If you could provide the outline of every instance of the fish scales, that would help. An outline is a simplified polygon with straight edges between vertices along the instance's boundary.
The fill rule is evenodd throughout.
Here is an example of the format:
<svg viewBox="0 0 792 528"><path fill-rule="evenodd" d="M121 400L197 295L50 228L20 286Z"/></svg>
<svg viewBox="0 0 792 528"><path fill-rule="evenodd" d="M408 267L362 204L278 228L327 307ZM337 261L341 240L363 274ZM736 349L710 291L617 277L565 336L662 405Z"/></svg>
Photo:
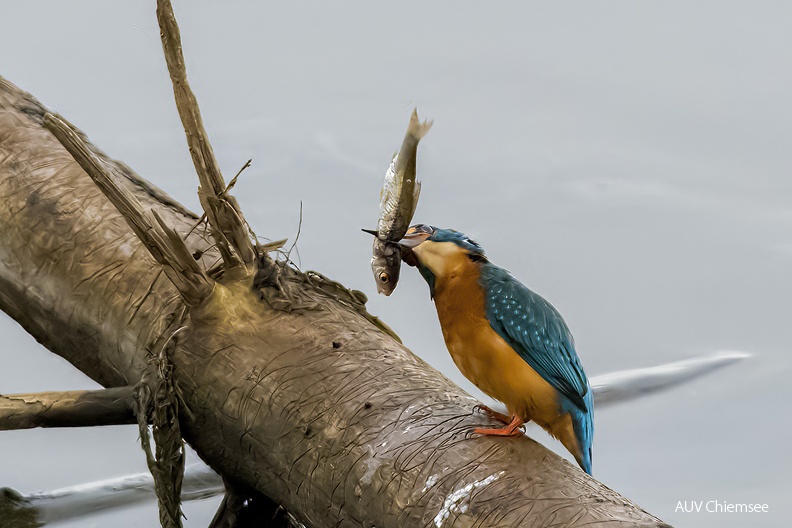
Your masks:
<svg viewBox="0 0 792 528"><path fill-rule="evenodd" d="M378 224L378 235L381 240L388 241L398 241L403 237L409 227L417 205L421 186L416 177L417 145L433 125L431 121L419 122L416 108L412 113L406 134L399 151L393 158L385 176L380 203L380 218Z"/></svg>
<svg viewBox="0 0 792 528"><path fill-rule="evenodd" d="M371 264L379 294L390 295L398 283L401 264L401 248L398 243L407 231L411 222L417 206L421 186L416 176L417 145L433 125L431 121L420 122L415 108L409 122L407 131L399 151L393 158L386 173L380 199L380 215L375 240L373 244Z"/></svg>

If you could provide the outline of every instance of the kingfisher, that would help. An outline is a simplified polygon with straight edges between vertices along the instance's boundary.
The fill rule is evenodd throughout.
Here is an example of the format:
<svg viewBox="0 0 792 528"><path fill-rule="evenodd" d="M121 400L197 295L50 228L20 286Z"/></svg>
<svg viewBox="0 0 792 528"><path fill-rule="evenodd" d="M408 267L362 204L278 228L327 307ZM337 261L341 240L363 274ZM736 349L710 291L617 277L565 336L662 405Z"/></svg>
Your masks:
<svg viewBox="0 0 792 528"><path fill-rule="evenodd" d="M403 248L403 259L408 265L415 266L428 284L438 315L447 349L463 375L486 394L506 405L509 415L499 413L485 406L478 406L489 416L505 424L502 428L475 428L477 434L508 437L522 435L522 424L532 420L561 442L587 474L592 474L593 402L591 388L576 351L572 334L559 312L545 299L522 284L506 270L489 262L482 247L464 234L454 230L419 224L411 227L399 243Z"/></svg>

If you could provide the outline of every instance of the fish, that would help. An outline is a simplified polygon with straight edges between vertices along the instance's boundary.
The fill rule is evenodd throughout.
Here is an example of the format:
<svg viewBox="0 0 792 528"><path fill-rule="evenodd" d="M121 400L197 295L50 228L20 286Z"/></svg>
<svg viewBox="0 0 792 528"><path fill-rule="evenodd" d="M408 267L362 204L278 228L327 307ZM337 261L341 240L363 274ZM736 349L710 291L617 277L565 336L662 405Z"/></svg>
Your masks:
<svg viewBox="0 0 792 528"><path fill-rule="evenodd" d="M383 187L380 197L380 216L378 224L378 235L380 239L388 241L399 241L407 231L412 220L419 198L421 185L416 178L417 147L419 142L431 128L432 121L419 122L417 109L414 109L409 122L407 131L399 151L393 158L385 176Z"/></svg>
<svg viewBox="0 0 792 528"><path fill-rule="evenodd" d="M398 243L408 230L416 209L420 193L421 185L416 176L417 145L430 129L433 121L420 122L416 107L412 114L400 150L394 156L385 175L383 186L380 196L380 216L376 230L363 230L374 235L371 265L377 286L378 293L388 296L394 291L398 282L402 260L401 247Z"/></svg>
<svg viewBox="0 0 792 528"><path fill-rule="evenodd" d="M378 293L388 296L393 292L398 282L400 272L402 255L401 254L402 249L396 242L384 241L375 235L372 252L371 267L375 277Z"/></svg>

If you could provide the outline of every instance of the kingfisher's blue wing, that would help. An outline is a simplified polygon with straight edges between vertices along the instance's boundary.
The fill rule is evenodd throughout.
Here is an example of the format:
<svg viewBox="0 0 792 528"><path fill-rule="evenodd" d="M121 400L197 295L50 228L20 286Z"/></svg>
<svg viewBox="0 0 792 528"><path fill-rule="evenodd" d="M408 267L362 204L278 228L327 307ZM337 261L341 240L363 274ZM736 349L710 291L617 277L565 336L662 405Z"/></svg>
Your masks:
<svg viewBox="0 0 792 528"><path fill-rule="evenodd" d="M582 411L589 411L584 398L589 390L588 382L574 347L574 340L564 320L555 308L541 296L528 289L507 271L488 262L482 266L481 282L485 290L486 315L494 330L544 379L573 402Z"/></svg>

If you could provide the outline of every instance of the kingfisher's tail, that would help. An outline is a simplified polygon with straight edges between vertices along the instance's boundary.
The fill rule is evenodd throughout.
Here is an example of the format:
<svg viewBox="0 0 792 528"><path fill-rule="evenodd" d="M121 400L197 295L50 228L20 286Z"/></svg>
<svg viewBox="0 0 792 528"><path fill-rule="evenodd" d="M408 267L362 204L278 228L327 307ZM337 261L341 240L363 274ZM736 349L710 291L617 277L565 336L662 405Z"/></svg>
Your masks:
<svg viewBox="0 0 792 528"><path fill-rule="evenodd" d="M548 431L562 443L575 458L581 468L590 475L592 474L593 413L593 397L590 387L583 397L583 409L566 396L560 395L561 413L555 427L551 426Z"/></svg>
<svg viewBox="0 0 792 528"><path fill-rule="evenodd" d="M577 408L572 409L570 413L574 432L579 449L577 453L572 452L578 463L585 472L592 476L592 455L593 433L594 426L593 421L593 397L590 387L584 397L586 412Z"/></svg>

